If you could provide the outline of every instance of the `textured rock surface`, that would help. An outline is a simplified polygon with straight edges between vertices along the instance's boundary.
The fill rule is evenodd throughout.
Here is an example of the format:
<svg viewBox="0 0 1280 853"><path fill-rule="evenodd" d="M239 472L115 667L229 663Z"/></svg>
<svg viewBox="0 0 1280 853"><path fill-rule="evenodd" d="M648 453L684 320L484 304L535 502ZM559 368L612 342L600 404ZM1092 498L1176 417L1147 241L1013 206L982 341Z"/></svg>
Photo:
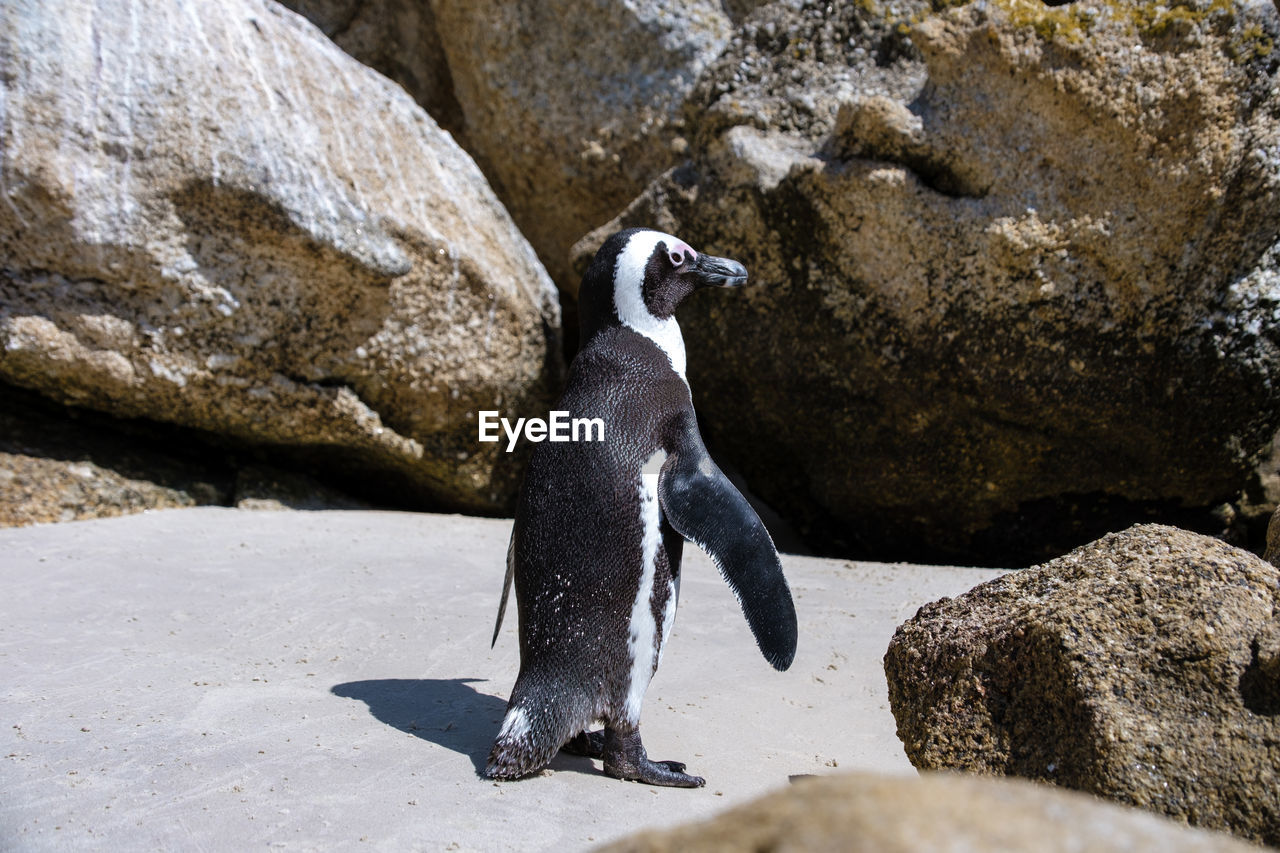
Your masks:
<svg viewBox="0 0 1280 853"><path fill-rule="evenodd" d="M469 157L399 88L345 55L300 16L262 0L152 4L110 0L91 6L70 1L9 3L0 12L0 128L0 379L59 400L121 416L172 422L280 450L363 477L365 490L406 501L484 510L502 507L515 493L519 467L496 446L476 443L474 411L485 408L528 414L542 409L559 380L559 317L552 283Z"/></svg>
<svg viewBox="0 0 1280 853"><path fill-rule="evenodd" d="M1163 526L1146 525L1108 536L1042 566L1002 576L960 596L927 605L896 631L885 658L891 705L908 758L920 769L955 768L1028 777L1071 787L1274 845L1280 842L1280 571L1253 555L1210 538Z"/></svg>
<svg viewBox="0 0 1280 853"><path fill-rule="evenodd" d="M462 129L462 115L453 93L451 77L429 2L412 0L278 0L286 6L311 20L344 51L402 86L445 129L458 137Z"/></svg>
<svg viewBox="0 0 1280 853"><path fill-rule="evenodd" d="M89 461L76 461L26 453L11 453L0 449L0 527L23 526L36 523L61 522L94 518L111 517L148 510L224 503L221 494L198 489L166 486L149 478L130 477L116 470L122 465L117 459L108 467Z"/></svg>
<svg viewBox="0 0 1280 853"><path fill-rule="evenodd" d="M1280 566L1280 508L1276 509L1270 520L1266 536L1266 546L1263 557L1274 565Z"/></svg>
<svg viewBox="0 0 1280 853"><path fill-rule="evenodd" d="M1192 829L1148 814L1097 801L1089 797L1029 783L947 774L923 774L919 779L859 774L807 780L707 821L670 830L645 832L601 849L610 853L636 852L753 850L786 851L843 850L853 853L915 853L919 851L1093 851L1242 851L1257 849L1221 834Z"/></svg>
<svg viewBox="0 0 1280 853"><path fill-rule="evenodd" d="M1231 523L1232 531L1223 536L1227 541L1260 553L1266 550L1268 524L1280 504L1280 433L1272 439L1269 448L1265 450L1250 476L1240 499L1229 506L1223 508Z"/></svg>
<svg viewBox="0 0 1280 853"><path fill-rule="evenodd" d="M733 302L692 299L682 314L696 403L710 435L758 493L820 541L850 552L916 558L1039 559L1150 513L1211 507L1236 497L1280 422L1280 245L1280 96L1273 47L1280 21L1270 4L1195 3L1168 8L1085 0L1060 7L1006 2L974 4L937 13L903 3L895 20L855 4L763 7L750 17L691 98L691 160L655 181L621 217L577 245L579 260L615 227L650 222L748 265L755 285Z"/></svg>
<svg viewBox="0 0 1280 853"><path fill-rule="evenodd" d="M110 517L148 510L201 505L238 506L242 508L357 509L369 506L301 472L278 469L246 447L219 446L216 437L146 421L123 421L89 411L54 404L31 392L4 388L0 417L0 527Z"/></svg>
<svg viewBox="0 0 1280 853"><path fill-rule="evenodd" d="M574 239L616 215L654 177L678 159L682 146L679 110L703 67L718 54L730 35L730 20L719 2L557 0L553 2L486 0L432 0L471 149L512 214L562 288L575 294L579 277L568 273L568 253ZM738 3L732 10L741 13L750 3Z"/></svg>

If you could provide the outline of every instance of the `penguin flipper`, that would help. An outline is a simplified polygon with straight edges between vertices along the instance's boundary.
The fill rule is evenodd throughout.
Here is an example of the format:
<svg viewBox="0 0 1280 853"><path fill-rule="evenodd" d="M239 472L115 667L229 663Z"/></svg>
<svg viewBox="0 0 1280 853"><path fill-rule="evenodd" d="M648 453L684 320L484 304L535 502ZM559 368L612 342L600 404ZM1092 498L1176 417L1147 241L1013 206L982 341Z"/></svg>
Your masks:
<svg viewBox="0 0 1280 853"><path fill-rule="evenodd" d="M797 641L797 621L793 601L775 548L767 530L752 507L714 463L694 427L687 429L683 440L663 465L659 480L658 493L661 506L670 524L684 537L696 544L709 555L737 598L764 657L778 670L787 670L794 659Z"/></svg>
<svg viewBox="0 0 1280 853"><path fill-rule="evenodd" d="M503 622L514 575L516 530L514 525L507 553L507 567L493 635L491 642L491 649L495 646Z"/></svg>

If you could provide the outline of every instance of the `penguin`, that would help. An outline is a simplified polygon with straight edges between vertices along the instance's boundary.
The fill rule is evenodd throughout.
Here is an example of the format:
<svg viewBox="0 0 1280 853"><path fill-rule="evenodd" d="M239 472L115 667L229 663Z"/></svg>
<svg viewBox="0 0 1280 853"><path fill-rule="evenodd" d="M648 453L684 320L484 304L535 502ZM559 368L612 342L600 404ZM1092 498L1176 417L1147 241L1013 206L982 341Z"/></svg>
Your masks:
<svg viewBox="0 0 1280 853"><path fill-rule="evenodd" d="M483 775L493 779L517 779L541 770L559 750L600 759L607 776L662 786L702 787L706 780L686 773L683 762L649 760L639 732L642 701L672 629L679 592L683 543L686 538L707 552L736 596L764 658L780 672L789 668L796 652L797 624L792 598L770 535L753 509L711 459L700 435L686 375L686 350L673 312L685 297L702 286L739 287L747 281L747 270L737 261L702 254L668 233L630 228L609 236L584 274L579 295L581 340L557 408L576 418L603 418L605 441L541 442L533 450L518 501L493 640L496 645L511 587L515 586L520 642L520 670ZM599 720L603 731L588 731Z"/></svg>

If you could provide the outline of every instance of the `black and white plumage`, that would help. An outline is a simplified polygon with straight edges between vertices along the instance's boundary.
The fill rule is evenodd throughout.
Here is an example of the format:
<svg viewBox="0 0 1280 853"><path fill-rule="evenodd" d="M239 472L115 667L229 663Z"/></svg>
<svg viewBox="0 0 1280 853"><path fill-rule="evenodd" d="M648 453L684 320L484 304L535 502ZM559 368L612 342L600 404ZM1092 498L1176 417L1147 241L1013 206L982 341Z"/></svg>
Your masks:
<svg viewBox="0 0 1280 853"><path fill-rule="evenodd" d="M597 253L584 278L579 296L582 341L557 408L576 418L603 418L605 441L537 444L519 498L494 638L495 643L513 580L519 615L521 668L484 774L493 778L519 778L543 768L559 749L602 758L607 775L661 785L697 787L705 781L685 773L683 763L649 761L639 738L640 706L673 624L679 589L682 547L685 537L707 551L735 593L764 656L779 671L790 667L798 639L794 606L773 542L754 510L712 461L701 439L686 378L684 342L672 312L697 287L745 284L747 271L735 261L700 254L673 236L643 228L613 234ZM604 723L603 733L586 731L596 720Z"/></svg>

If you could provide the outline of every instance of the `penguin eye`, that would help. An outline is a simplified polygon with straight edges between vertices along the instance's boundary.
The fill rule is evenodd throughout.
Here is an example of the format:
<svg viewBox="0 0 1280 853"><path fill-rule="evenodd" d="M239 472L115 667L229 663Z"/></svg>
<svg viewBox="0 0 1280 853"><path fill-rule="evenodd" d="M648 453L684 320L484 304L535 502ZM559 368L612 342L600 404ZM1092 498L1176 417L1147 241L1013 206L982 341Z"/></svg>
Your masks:
<svg viewBox="0 0 1280 853"><path fill-rule="evenodd" d="M669 252L669 259L674 267L679 267L684 263L685 259L684 255L680 250Z"/></svg>

